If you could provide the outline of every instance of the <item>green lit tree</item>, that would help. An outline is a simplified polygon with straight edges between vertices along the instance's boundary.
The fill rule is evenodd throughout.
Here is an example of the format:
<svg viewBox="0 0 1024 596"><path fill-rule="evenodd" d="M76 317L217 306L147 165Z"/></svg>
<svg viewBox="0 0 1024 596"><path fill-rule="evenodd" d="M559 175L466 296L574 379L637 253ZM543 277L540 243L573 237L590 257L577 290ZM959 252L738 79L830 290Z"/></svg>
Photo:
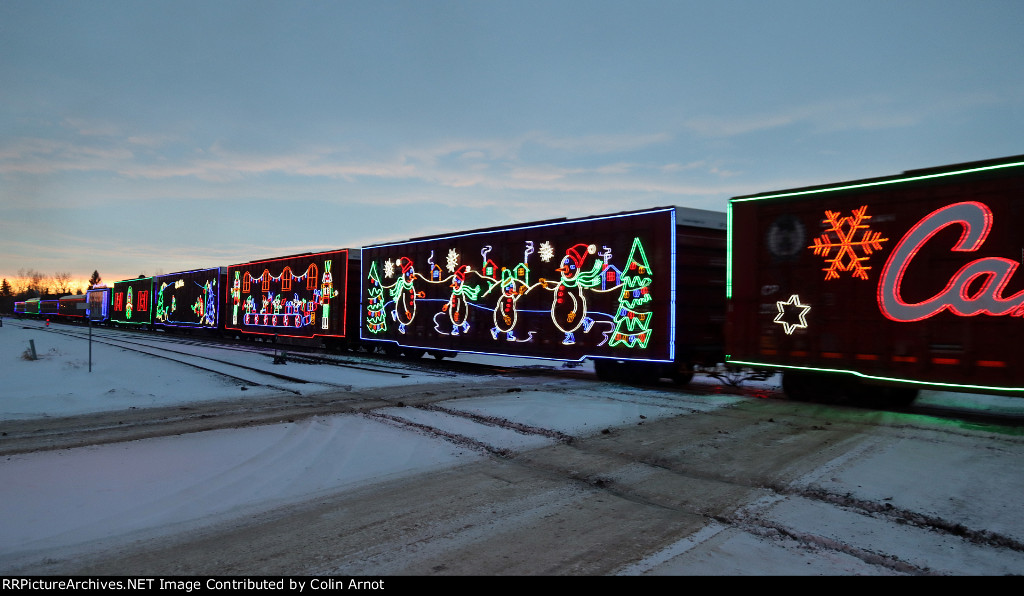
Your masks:
<svg viewBox="0 0 1024 596"><path fill-rule="evenodd" d="M370 281L370 286L368 292L366 328L373 333L380 333L386 331L385 302L384 292L376 268L376 263L373 262L368 277Z"/></svg>
<svg viewBox="0 0 1024 596"><path fill-rule="evenodd" d="M615 328L608 346L618 346L646 348L651 336L650 326L653 312L638 309L651 301L650 285L652 281L650 267L639 238L635 237L626 267L621 278L622 288L619 298L619 305L613 320Z"/></svg>

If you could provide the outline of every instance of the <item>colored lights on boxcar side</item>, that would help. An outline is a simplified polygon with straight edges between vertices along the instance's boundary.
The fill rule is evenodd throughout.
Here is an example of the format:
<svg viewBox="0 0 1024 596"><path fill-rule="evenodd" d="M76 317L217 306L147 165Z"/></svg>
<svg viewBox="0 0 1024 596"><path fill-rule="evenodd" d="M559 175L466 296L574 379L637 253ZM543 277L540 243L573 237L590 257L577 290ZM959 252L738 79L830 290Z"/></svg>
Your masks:
<svg viewBox="0 0 1024 596"><path fill-rule="evenodd" d="M674 286L674 210L660 210L495 230L373 247L363 248L363 339L388 340L408 347L572 360L593 357L667 361L672 359L674 340L672 335ZM657 246L655 263L649 261L650 246ZM437 262L437 255L444 255L443 266Z"/></svg>

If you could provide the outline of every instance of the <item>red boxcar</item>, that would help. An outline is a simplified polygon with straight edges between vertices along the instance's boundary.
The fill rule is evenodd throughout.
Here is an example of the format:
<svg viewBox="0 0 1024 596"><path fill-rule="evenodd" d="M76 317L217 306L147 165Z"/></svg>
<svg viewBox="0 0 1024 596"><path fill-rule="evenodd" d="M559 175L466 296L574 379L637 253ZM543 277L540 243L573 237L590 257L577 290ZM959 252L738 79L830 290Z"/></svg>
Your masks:
<svg viewBox="0 0 1024 596"><path fill-rule="evenodd" d="M227 276L221 320L225 329L245 334L285 338L285 344L294 339L339 342L347 337L346 310L348 306L349 250L343 249L326 252L302 254L232 265L227 268Z"/></svg>
<svg viewBox="0 0 1024 596"><path fill-rule="evenodd" d="M61 318L67 318L71 320L85 319L87 310L86 295L67 295L59 298L58 313Z"/></svg>
<svg viewBox="0 0 1024 596"><path fill-rule="evenodd" d="M666 207L651 210L527 223L362 248L362 339L380 344L390 351L414 357L429 352L439 357L460 351L570 361L592 360L603 378L643 378L670 377L683 382L690 379L694 365L720 362L723 354L725 217L722 213L683 208Z"/></svg>
<svg viewBox="0 0 1024 596"><path fill-rule="evenodd" d="M841 394L862 399L868 395L895 403L912 401L919 387L1017 395L1024 391L1024 345L1017 340L1016 326L1024 327L1024 275L1016 272L1024 254L1018 224L1024 224L1024 156L905 172L901 175L738 197L731 199L726 347L730 364L783 370L784 388L791 397L805 399Z"/></svg>

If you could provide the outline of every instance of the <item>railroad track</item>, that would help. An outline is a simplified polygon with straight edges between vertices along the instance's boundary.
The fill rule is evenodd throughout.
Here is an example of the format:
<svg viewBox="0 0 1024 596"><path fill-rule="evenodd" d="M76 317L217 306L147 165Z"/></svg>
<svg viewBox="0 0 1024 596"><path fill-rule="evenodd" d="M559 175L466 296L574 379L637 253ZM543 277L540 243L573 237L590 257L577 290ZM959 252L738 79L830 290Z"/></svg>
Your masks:
<svg viewBox="0 0 1024 596"><path fill-rule="evenodd" d="M301 393L296 390L272 384L265 380L259 380L252 375L242 376L237 372L228 372L222 367L226 366L235 369L297 384L308 384L308 380L277 372L249 366L227 360L200 355L170 348L150 345L142 342L112 337L108 335L89 337L84 333L51 327L22 326L23 329L30 329L83 340L87 340L100 344L115 347L151 357L167 360L186 366L214 374L246 385L265 386L296 394ZM221 366L211 366L212 362Z"/></svg>
<svg viewBox="0 0 1024 596"><path fill-rule="evenodd" d="M153 345L159 342L259 354L283 362L326 365L381 374L405 377L414 372L453 378L461 374L508 376L546 376L558 378L581 377L570 369L539 365L505 366L453 360L419 360L376 357L370 354L346 357L302 347L276 344L272 347L225 341L221 338L186 338L175 336L141 334L135 339L126 339L122 329L115 333L107 328L98 333L93 330L93 341L135 351L139 353L174 361L254 386L264 385L294 394L300 391L257 380L250 375L246 377L212 368L207 363L214 363L296 384L307 384L311 381L265 368L249 366L231 361ZM938 405L918 402L897 411L968 423L1015 427L1024 426L1024 410L1017 412ZM743 385L735 380L725 379L719 384L690 384L680 389L688 393L704 394L727 393L758 399L787 399L781 391ZM54 327L27 326L14 323L21 328L39 330L85 339L88 333L73 326ZM663 389L672 385L666 382L649 385ZM854 404L835 403L842 406L861 407ZM708 377L721 379L719 375L707 373ZM885 408L874 405L871 409L880 410ZM317 381L321 385L332 385Z"/></svg>

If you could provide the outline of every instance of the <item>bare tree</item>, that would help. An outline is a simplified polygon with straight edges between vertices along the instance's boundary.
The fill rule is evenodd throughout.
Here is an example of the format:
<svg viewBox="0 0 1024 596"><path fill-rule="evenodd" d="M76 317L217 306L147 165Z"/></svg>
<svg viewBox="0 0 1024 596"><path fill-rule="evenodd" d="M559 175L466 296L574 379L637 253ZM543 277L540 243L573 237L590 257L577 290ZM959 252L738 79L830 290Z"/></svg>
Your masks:
<svg viewBox="0 0 1024 596"><path fill-rule="evenodd" d="M28 297L42 297L47 293L48 289L47 276L40 272L33 269L19 269L18 273L20 285L24 288L23 291Z"/></svg>
<svg viewBox="0 0 1024 596"><path fill-rule="evenodd" d="M54 291L61 295L67 295L70 291L71 272L57 272L54 276Z"/></svg>
<svg viewBox="0 0 1024 596"><path fill-rule="evenodd" d="M15 295L24 295L28 290L28 285L27 274L24 268L19 268L15 280L14 289Z"/></svg>

